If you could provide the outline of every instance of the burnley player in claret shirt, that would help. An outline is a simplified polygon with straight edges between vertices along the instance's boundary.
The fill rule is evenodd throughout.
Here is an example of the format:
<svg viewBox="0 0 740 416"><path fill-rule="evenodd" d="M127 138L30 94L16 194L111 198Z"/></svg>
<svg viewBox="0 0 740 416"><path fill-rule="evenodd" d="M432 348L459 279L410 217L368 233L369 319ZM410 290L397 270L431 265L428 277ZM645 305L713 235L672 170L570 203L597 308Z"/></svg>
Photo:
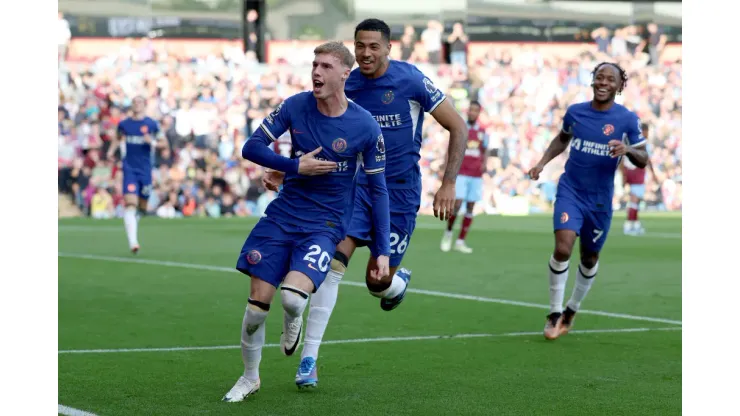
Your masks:
<svg viewBox="0 0 740 416"><path fill-rule="evenodd" d="M644 200L646 189L645 181L646 169L637 167L626 158L624 158L622 166L622 171L624 182L629 185L630 198L627 208L628 208L627 219L624 224L623 230L624 234L634 236L639 235L643 235L646 231L639 220L638 215L641 200ZM657 177L649 158L647 168L650 170L653 180L657 182ZM642 129L644 137L648 138L649 132L649 125L643 122Z"/></svg>
<svg viewBox="0 0 740 416"><path fill-rule="evenodd" d="M598 269L600 253L607 238L612 218L612 201L614 193L614 177L622 157L626 157L637 167L644 168L648 161L645 139L642 134L640 121L636 114L619 104L615 103L616 94L621 93L627 82L627 74L618 64L604 62L598 65L593 72L592 88L594 96L592 101L571 105L565 113L561 133L551 142L540 162L528 172L532 179L537 180L545 165L571 146L564 173L560 177L557 190L553 219L555 238L555 247L549 263L550 313L546 319L544 334L547 339L555 339L567 333L572 327L575 315L593 283ZM564 293L569 271L569 262L576 238L580 238L580 262L572 295L563 312Z"/></svg>
<svg viewBox="0 0 740 416"><path fill-rule="evenodd" d="M456 182L456 198L454 210L448 221L446 230L441 243L441 251L448 252L452 247L452 241L453 235L452 230L459 211L463 202L466 202L466 210L459 235L454 247L456 251L468 254L473 252L472 248L468 247L465 242L466 237L473 220L473 211L475 204L482 199L483 182L482 176L486 169L488 138L478 119L482 108L478 101L470 101L468 112L468 135L464 158Z"/></svg>

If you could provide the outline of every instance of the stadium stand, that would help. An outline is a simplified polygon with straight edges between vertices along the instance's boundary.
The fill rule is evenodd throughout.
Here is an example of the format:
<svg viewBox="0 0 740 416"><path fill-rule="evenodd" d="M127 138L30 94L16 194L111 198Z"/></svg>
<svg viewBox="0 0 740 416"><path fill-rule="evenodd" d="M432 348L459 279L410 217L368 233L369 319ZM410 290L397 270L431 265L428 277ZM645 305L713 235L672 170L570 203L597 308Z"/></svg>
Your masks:
<svg viewBox="0 0 740 416"><path fill-rule="evenodd" d="M65 205L65 215L84 215L102 219L123 215L120 160L107 160L106 153L118 122L127 114L133 96L141 94L148 98L148 114L160 122L172 151L157 151L153 187L148 212L163 217L198 216L259 216L275 195L261 187L262 168L240 158L240 149L253 130L282 99L308 88L310 60L315 42L274 42L268 63L257 63L253 52L243 53L238 42L225 42L216 47L185 48L145 39L112 40L88 55L74 43L60 47L58 125L59 190L79 211ZM646 210L681 210L682 198L682 76L680 47L658 53L635 52L636 44L626 41L632 28L626 27L616 31L610 42L601 41L602 32L594 32L595 42L572 45L476 43L453 50L454 64L430 64L424 46L431 41L410 31L394 47L394 58L413 61L452 99L463 114L470 98L477 98L485 107L481 119L491 137L483 203L478 212L523 214L547 211L552 205L558 176L562 173L564 157L549 165L538 185L525 176L557 132L567 105L590 98L590 72L599 60L616 60L629 71L630 79L620 100L651 125L650 151L658 178L647 179ZM431 214L431 202L443 168L447 137L431 117L425 118L422 157L424 192L420 214ZM614 207L624 210L628 194L618 173Z"/></svg>

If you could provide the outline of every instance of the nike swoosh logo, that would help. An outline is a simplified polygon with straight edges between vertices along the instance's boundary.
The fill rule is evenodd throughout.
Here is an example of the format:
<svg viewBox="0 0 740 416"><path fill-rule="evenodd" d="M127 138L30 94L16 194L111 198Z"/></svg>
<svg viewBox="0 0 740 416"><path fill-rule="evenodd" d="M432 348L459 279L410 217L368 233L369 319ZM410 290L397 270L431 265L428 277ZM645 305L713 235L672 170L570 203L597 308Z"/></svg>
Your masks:
<svg viewBox="0 0 740 416"><path fill-rule="evenodd" d="M304 132L294 129L291 131L295 134L303 134Z"/></svg>

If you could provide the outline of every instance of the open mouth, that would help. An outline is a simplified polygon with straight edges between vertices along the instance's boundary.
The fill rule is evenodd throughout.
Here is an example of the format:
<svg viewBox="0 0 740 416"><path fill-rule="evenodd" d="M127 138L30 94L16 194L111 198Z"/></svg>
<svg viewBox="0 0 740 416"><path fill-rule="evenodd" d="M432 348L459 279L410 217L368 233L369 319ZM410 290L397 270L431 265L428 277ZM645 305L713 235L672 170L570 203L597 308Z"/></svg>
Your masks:
<svg viewBox="0 0 740 416"><path fill-rule="evenodd" d="M372 60L368 59L364 59L360 61L360 66L364 69L371 69L372 67Z"/></svg>
<svg viewBox="0 0 740 416"><path fill-rule="evenodd" d="M313 83L313 91L316 92L320 91L324 84L323 82L316 80L314 80Z"/></svg>
<svg viewBox="0 0 740 416"><path fill-rule="evenodd" d="M609 94L609 90L606 88L598 88L597 90L596 88L596 93L600 94L601 95L607 95Z"/></svg>

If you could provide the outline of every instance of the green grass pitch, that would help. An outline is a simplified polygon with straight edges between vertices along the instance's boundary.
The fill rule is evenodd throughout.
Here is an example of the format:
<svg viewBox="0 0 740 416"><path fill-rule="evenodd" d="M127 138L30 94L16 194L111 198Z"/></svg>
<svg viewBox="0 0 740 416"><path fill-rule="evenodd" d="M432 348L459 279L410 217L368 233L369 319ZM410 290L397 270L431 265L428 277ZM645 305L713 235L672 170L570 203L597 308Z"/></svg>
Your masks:
<svg viewBox="0 0 740 416"><path fill-rule="evenodd" d="M316 390L298 391L293 381L301 353L285 358L277 348L283 315L277 297L267 323L267 344L261 364L262 391L244 402L232 404L219 401L243 371L239 346L241 322L248 295L248 278L233 270L238 253L255 219L142 219L138 232L143 249L137 257L129 254L122 221L59 220L59 316L58 361L59 403L99 415L233 415L675 415L681 414L681 217L675 214L643 217L648 234L639 238L621 235L622 217L615 218L602 257L598 276L575 321L575 331L553 342L543 340L542 332L548 301L547 262L553 246L550 216L475 217L467 242L476 251L471 255L438 250L443 225L432 217L420 217L403 265L413 270L412 289L401 306L392 312L384 312L363 285L367 249L360 249L351 262L324 340L339 341L321 346ZM573 260L565 300L571 295L577 262Z"/></svg>

